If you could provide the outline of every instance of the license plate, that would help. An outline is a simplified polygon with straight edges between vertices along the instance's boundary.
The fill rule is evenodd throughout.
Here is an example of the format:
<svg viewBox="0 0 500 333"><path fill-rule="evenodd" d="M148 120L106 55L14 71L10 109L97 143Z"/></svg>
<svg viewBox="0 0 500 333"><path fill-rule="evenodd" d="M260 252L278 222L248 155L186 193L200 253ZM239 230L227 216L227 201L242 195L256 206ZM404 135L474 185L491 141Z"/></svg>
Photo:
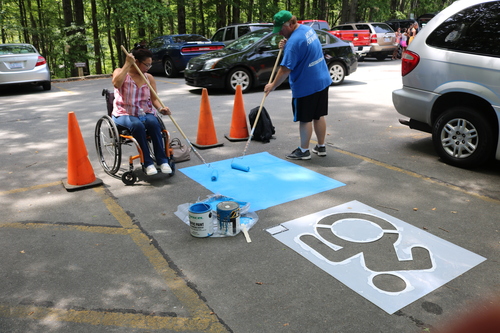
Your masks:
<svg viewBox="0 0 500 333"><path fill-rule="evenodd" d="M385 37L384 40L386 42L392 42L392 38L390 37Z"/></svg>
<svg viewBox="0 0 500 333"><path fill-rule="evenodd" d="M23 66L22 62L12 62L9 67L11 68L9 69L18 69L23 68Z"/></svg>

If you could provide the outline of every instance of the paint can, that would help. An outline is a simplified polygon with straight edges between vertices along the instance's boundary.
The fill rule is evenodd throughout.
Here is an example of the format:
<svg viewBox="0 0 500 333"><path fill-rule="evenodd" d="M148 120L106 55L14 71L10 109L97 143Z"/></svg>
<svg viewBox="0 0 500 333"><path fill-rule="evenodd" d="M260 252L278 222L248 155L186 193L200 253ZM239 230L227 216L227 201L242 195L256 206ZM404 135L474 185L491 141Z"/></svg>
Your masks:
<svg viewBox="0 0 500 333"><path fill-rule="evenodd" d="M210 205L203 203L195 203L189 207L190 232L192 236L202 238L212 236L214 227L213 223L212 212Z"/></svg>
<svg viewBox="0 0 500 333"><path fill-rule="evenodd" d="M219 231L221 235L234 236L240 232L240 208L238 203L231 201L222 201L217 206L217 217L219 224Z"/></svg>

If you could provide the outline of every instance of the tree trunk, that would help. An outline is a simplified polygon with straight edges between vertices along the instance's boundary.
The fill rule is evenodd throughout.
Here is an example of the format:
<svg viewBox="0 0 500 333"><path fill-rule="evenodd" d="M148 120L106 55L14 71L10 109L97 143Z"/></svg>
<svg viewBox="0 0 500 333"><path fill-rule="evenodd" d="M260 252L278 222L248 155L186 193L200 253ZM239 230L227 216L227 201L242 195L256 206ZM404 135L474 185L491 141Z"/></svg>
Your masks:
<svg viewBox="0 0 500 333"><path fill-rule="evenodd" d="M95 68L96 74L102 74L101 48L101 46L99 36L99 31L97 19L97 9L96 2L95 0L91 0L91 4L93 35L94 50L95 64Z"/></svg>
<svg viewBox="0 0 500 333"><path fill-rule="evenodd" d="M89 65L87 53L87 46L85 26L84 9L83 0L73 0L74 2L75 20L77 31L75 42L73 48L77 54L75 56L76 62L86 62L86 71L89 72ZM74 73L77 74L78 70L74 67Z"/></svg>
<svg viewBox="0 0 500 333"><path fill-rule="evenodd" d="M238 23L242 22L241 21L241 16L240 18L241 12L240 8L241 4L241 1L239 0L234 0L232 10L232 18L233 22Z"/></svg>
<svg viewBox="0 0 500 333"><path fill-rule="evenodd" d="M177 11L178 29L178 33L181 34L185 34L186 32L186 17L185 4L185 0L177 0Z"/></svg>
<svg viewBox="0 0 500 333"><path fill-rule="evenodd" d="M204 17L204 5L203 0L199 0L199 8L200 24L200 28L201 34L208 37L208 29L206 29Z"/></svg>
<svg viewBox="0 0 500 333"><path fill-rule="evenodd" d="M26 0L19 0L20 22L22 27L28 27L27 16L25 3L23 2ZM29 36L28 29L22 29L22 35L25 43L31 43L30 34Z"/></svg>

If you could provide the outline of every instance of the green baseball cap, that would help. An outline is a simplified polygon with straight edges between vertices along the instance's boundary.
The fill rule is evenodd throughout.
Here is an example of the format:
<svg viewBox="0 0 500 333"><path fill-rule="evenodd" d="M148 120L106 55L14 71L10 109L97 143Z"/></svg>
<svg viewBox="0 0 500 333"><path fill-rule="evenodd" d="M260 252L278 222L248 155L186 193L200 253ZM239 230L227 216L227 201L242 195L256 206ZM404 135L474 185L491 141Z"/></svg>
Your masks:
<svg viewBox="0 0 500 333"><path fill-rule="evenodd" d="M275 14L273 18L274 24L273 33L277 33L281 31L283 24L287 22L292 18L292 14L288 11L284 10L281 10L281 11Z"/></svg>

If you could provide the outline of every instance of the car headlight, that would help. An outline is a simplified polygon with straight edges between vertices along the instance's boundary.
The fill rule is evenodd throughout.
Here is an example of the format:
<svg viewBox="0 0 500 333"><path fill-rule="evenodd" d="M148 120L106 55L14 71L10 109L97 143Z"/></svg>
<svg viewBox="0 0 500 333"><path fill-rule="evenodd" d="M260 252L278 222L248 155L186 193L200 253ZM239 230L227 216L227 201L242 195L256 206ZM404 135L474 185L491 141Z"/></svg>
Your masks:
<svg viewBox="0 0 500 333"><path fill-rule="evenodd" d="M222 58L213 58L215 59L211 59L207 61L206 61L203 67L203 70L209 70L214 69L216 65Z"/></svg>

